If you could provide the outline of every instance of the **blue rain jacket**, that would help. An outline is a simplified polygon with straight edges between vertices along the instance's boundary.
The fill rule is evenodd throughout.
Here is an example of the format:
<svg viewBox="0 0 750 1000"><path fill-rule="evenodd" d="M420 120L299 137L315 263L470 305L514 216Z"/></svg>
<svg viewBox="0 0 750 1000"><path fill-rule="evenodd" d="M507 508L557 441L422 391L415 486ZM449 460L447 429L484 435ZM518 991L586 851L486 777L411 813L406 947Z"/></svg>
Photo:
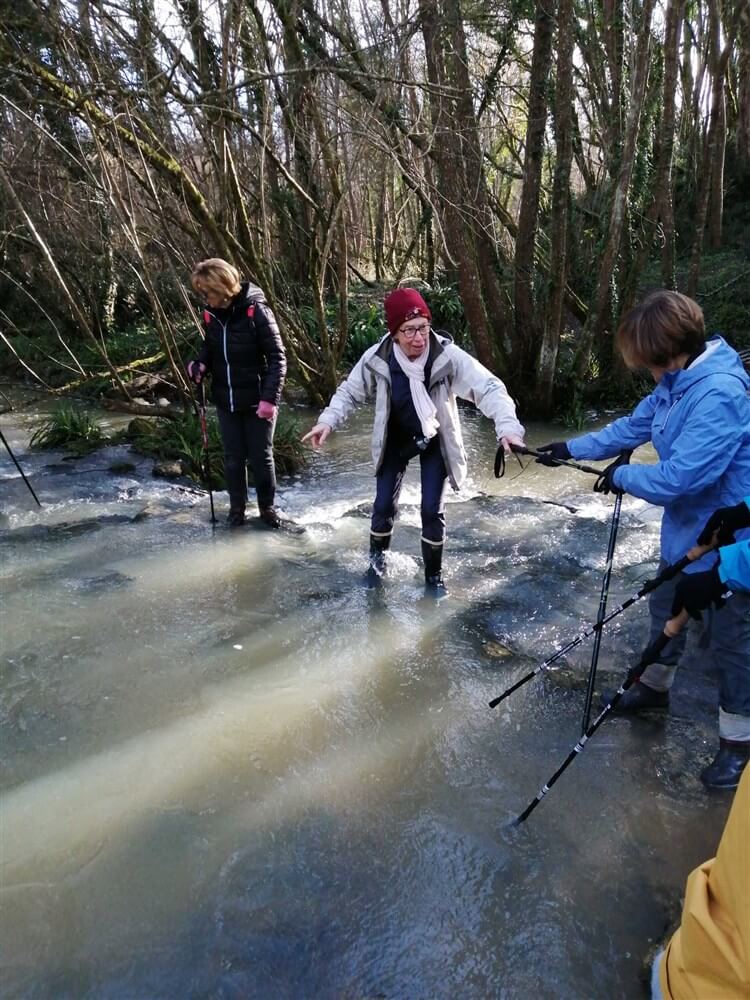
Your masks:
<svg viewBox="0 0 750 1000"><path fill-rule="evenodd" d="M750 592L750 540L744 540L728 546L723 546L720 550L719 576L732 590ZM746 496L744 501L750 509L750 496Z"/></svg>
<svg viewBox="0 0 750 1000"><path fill-rule="evenodd" d="M737 354L719 335L708 340L705 351L686 369L665 373L651 394L640 402L629 416L618 419L600 431L580 436L567 443L573 459L606 459L651 441L660 459L656 464L632 464L617 469L613 476L616 487L664 508L661 529L661 555L669 564L678 561L693 545L710 515L719 507L735 505L750 493L750 400L747 395L750 381ZM714 552L691 564L687 572L707 570L717 561ZM744 529L736 538L750 537L750 530Z"/></svg>

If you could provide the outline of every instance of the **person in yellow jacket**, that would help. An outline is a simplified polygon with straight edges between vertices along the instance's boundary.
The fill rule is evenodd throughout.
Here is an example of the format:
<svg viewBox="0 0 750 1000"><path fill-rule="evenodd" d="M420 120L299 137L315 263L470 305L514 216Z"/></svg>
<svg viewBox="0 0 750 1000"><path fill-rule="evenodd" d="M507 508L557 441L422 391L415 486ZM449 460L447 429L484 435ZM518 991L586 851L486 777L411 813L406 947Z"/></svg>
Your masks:
<svg viewBox="0 0 750 1000"><path fill-rule="evenodd" d="M740 781L716 856L695 869L688 878L681 924L665 949L655 960L652 981L652 1000L739 1000L750 997L750 769L746 769Z"/></svg>

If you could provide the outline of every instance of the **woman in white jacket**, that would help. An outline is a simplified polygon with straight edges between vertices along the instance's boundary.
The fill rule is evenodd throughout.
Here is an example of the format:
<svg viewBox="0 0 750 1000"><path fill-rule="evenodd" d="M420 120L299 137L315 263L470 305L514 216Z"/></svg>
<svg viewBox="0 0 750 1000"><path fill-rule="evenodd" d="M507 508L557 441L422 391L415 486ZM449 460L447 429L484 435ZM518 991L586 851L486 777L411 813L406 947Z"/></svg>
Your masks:
<svg viewBox="0 0 750 1000"><path fill-rule="evenodd" d="M385 553L390 545L404 473L411 457L420 456L422 549L427 590L437 595L445 593L441 570L445 532L444 495L447 480L457 491L466 478L467 464L455 397L470 401L495 423L497 436L509 453L511 444L523 445L524 427L518 422L514 404L501 380L450 340L430 329L431 312L419 293L415 289L403 288L389 293L384 302L389 335L366 351L337 390L315 426L302 438L318 449L332 432L343 424L355 407L374 395L376 404L371 447L377 482L371 525L368 582L375 587L385 572Z"/></svg>

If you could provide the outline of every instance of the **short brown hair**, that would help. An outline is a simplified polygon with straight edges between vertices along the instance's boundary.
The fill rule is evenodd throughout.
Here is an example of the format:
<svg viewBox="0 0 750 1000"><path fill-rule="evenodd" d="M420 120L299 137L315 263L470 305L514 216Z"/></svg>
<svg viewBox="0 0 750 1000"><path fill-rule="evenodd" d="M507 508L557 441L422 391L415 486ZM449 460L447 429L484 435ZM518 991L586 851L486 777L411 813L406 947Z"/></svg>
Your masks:
<svg viewBox="0 0 750 1000"><path fill-rule="evenodd" d="M685 353L691 355L703 349L705 342L705 323L702 310L694 300L679 292L663 290L651 293L644 301L629 311L622 320L616 334L616 343L627 365L632 368L667 365L671 360Z"/></svg>
<svg viewBox="0 0 750 1000"><path fill-rule="evenodd" d="M209 290L219 293L223 293L232 298L240 292L240 277L238 269L221 258L210 258L196 264L191 274L191 283L194 289L199 292Z"/></svg>

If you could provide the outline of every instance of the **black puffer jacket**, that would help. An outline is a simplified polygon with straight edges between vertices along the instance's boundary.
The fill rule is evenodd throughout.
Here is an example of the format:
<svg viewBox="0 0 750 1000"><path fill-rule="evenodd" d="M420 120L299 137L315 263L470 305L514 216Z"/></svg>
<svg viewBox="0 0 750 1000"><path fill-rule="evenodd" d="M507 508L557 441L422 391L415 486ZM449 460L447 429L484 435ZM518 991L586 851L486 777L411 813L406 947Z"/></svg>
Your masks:
<svg viewBox="0 0 750 1000"><path fill-rule="evenodd" d="M278 406L286 372L286 356L277 323L261 289L245 281L239 293L226 309L213 309L206 307L204 311L205 338L197 359L205 364L212 379L211 395L215 405L231 412L245 412L256 407L261 399Z"/></svg>

